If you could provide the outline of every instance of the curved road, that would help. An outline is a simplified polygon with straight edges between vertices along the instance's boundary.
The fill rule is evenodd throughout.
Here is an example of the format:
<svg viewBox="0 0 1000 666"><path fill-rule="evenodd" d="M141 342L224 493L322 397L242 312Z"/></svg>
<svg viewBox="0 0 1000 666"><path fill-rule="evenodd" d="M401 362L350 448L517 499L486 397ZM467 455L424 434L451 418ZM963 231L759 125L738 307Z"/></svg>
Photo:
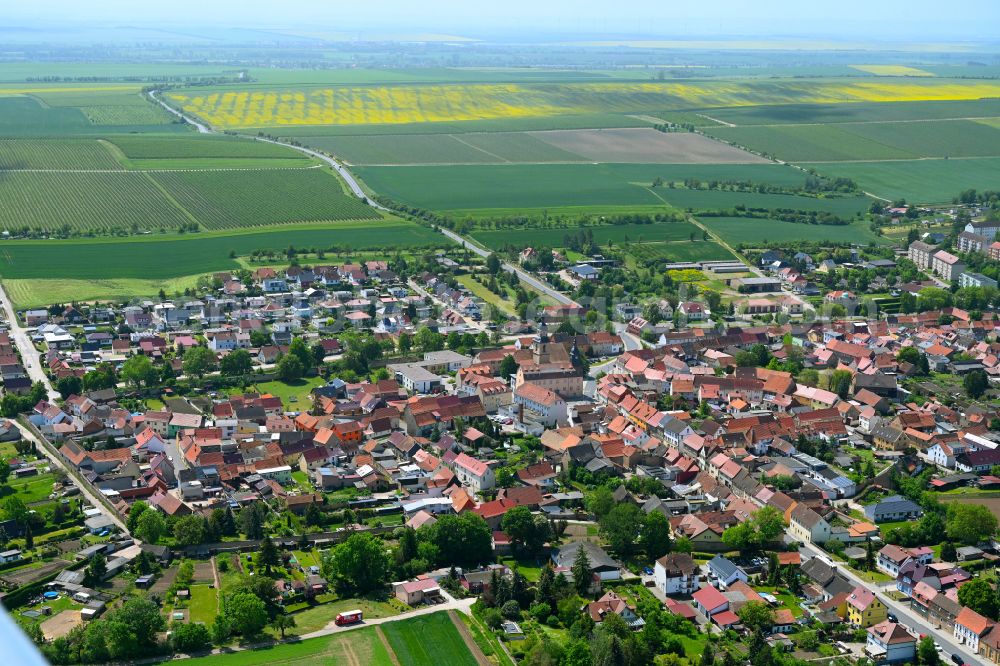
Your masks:
<svg viewBox="0 0 1000 666"><path fill-rule="evenodd" d="M333 168L355 195L380 211L393 213L394 211L370 199L350 172L344 165L330 156L308 148L273 139L253 136L245 136L250 139L287 147L298 151L322 161ZM504 262L501 267L507 272L516 274L520 280L559 303L565 305L576 305L573 300L517 266ZM158 91L149 91L150 98L169 112L195 127L200 133L207 134L217 133L207 125L198 121L165 103L157 95ZM484 258L488 257L491 253L451 230L439 227L439 231L450 239Z"/></svg>

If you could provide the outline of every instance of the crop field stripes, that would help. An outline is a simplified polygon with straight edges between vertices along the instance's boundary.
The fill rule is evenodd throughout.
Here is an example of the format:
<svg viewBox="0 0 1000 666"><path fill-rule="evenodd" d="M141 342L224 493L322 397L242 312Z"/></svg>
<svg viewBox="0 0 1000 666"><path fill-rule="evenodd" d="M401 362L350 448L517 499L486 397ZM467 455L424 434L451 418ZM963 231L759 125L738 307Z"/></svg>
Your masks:
<svg viewBox="0 0 1000 666"><path fill-rule="evenodd" d="M475 146L467 141L456 135L448 135L452 138L459 142L463 144L497 159L502 163L510 163L511 161L496 154L486 150L480 147Z"/></svg>
<svg viewBox="0 0 1000 666"><path fill-rule="evenodd" d="M147 168L139 169L62 169L40 168L10 168L0 167L0 172L37 173L92 173L97 174L128 173L163 173L186 172L259 172L282 171L305 171L324 168L322 164L298 167L253 167L181 168L169 169L165 168L151 169Z"/></svg>

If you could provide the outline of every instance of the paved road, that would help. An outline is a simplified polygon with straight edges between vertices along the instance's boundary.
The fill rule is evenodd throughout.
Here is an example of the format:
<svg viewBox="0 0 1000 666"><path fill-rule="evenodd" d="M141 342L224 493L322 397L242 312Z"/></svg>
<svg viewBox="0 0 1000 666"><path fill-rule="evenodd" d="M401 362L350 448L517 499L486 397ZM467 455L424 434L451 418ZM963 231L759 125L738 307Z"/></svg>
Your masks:
<svg viewBox="0 0 1000 666"><path fill-rule="evenodd" d="M58 399L61 395L54 390L47 376L42 368L40 354L35 348L26 329L19 323L12 303L1 284L0 287L0 301L11 337L20 352L24 366L32 382L40 382L45 385L50 401Z"/></svg>
<svg viewBox="0 0 1000 666"><path fill-rule="evenodd" d="M901 623L909 627L913 632L930 636L941 645L945 652L943 662L951 662L950 657L954 653L962 657L966 664L977 664L983 666L992 666L989 662L978 655L974 655L968 648L959 645L950 631L938 629L936 625L922 617L910 608L908 604L898 602L881 592L877 597L886 607L890 613L894 614ZM811 544L803 544L800 549L802 553L811 557L819 556L826 561L833 564L852 583L882 592L879 586L864 580L845 567L839 564L823 551Z"/></svg>
<svg viewBox="0 0 1000 666"><path fill-rule="evenodd" d="M503 270L517 275L519 279L538 291L550 297L558 303L566 305L576 305L575 301L517 266L502 261L501 266ZM438 228L442 233L450 239L469 249L476 254L484 258L488 257L492 252L484 249L458 234L445 228Z"/></svg>
<svg viewBox="0 0 1000 666"><path fill-rule="evenodd" d="M49 400L54 401L62 396L54 389L42 367L39 354L32 343L26 329L20 325L12 304L2 285L0 285L0 300L11 337L18 349L25 367L33 382L40 382L45 386ZM60 457L46 446L31 432L18 424L24 438L35 443L37 449L49 459L51 464L67 473L67 478L73 481L90 504L99 509L126 533L125 525L115 513L108 510L105 505L82 484L77 483Z"/></svg>
<svg viewBox="0 0 1000 666"><path fill-rule="evenodd" d="M370 199L350 172L339 162L330 156L308 148L273 139L247 135L246 138L267 143L284 146L303 153L320 160L333 168L357 197L363 199L371 206L385 212L392 212L391 210ZM157 91L151 91L149 94L152 99L174 115L181 118L198 129L201 134L217 134L210 127L179 111L170 106L157 97Z"/></svg>
<svg viewBox="0 0 1000 666"><path fill-rule="evenodd" d="M476 599L472 598L457 600L452 597L442 590L443 594L448 601L438 605L424 607L395 616L366 620L359 624L348 626L335 626L331 617L331 622L323 629L302 635L302 639L319 637L365 627L388 623L443 611L455 610L467 615L471 615L471 607Z"/></svg>
<svg viewBox="0 0 1000 666"><path fill-rule="evenodd" d="M82 496L93 506L98 509L107 517L115 523L122 532L129 534L125 524L115 512L111 511L83 484L78 482L61 458L51 450L29 430L17 423L17 426L21 432L24 439L34 442L38 451L46 456L49 460L51 465L65 472L67 476L67 481L73 483L80 491Z"/></svg>

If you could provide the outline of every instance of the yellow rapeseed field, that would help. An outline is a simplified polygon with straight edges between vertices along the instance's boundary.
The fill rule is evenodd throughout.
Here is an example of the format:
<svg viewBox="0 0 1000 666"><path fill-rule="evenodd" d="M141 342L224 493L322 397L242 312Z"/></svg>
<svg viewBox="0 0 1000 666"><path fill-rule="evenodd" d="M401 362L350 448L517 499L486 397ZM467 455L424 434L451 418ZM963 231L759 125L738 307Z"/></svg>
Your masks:
<svg viewBox="0 0 1000 666"><path fill-rule="evenodd" d="M460 84L385 86L355 86L266 91L175 92L168 95L173 102L218 128L388 124L459 121L612 112L629 113L682 109L806 103L891 102L934 100L964 100L1000 96L1000 82L889 78L874 80L857 79L779 80L711 80L684 82L622 82L532 85L512 84Z"/></svg>
<svg viewBox="0 0 1000 666"><path fill-rule="evenodd" d="M934 74L920 69L899 65L850 65L854 69L880 76L904 76L931 77L935 76Z"/></svg>

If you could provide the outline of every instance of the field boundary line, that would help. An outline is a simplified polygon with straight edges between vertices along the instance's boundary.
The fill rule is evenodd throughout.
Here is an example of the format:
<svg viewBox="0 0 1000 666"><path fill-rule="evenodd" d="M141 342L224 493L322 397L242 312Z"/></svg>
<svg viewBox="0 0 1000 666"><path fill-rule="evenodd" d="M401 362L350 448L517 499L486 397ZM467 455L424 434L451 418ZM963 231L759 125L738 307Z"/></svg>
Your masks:
<svg viewBox="0 0 1000 666"><path fill-rule="evenodd" d="M378 638L387 652L394 666L401 666L400 662L383 631L381 625L375 625L375 632Z"/></svg>
<svg viewBox="0 0 1000 666"><path fill-rule="evenodd" d="M448 136L453 139L466 146L502 161L502 163L511 164L512 162L494 153L469 143L453 133L446 136Z"/></svg>
<svg viewBox="0 0 1000 666"><path fill-rule="evenodd" d="M203 229L207 228L194 215L183 206L154 178L148 172L140 172L164 195L166 199L172 203L176 207L191 221L195 223L199 228Z"/></svg>
<svg viewBox="0 0 1000 666"><path fill-rule="evenodd" d="M457 616L455 610L449 610L448 613L449 618L455 627L461 637L467 648L480 666L494 666L492 662L487 658L473 638L467 626Z"/></svg>

